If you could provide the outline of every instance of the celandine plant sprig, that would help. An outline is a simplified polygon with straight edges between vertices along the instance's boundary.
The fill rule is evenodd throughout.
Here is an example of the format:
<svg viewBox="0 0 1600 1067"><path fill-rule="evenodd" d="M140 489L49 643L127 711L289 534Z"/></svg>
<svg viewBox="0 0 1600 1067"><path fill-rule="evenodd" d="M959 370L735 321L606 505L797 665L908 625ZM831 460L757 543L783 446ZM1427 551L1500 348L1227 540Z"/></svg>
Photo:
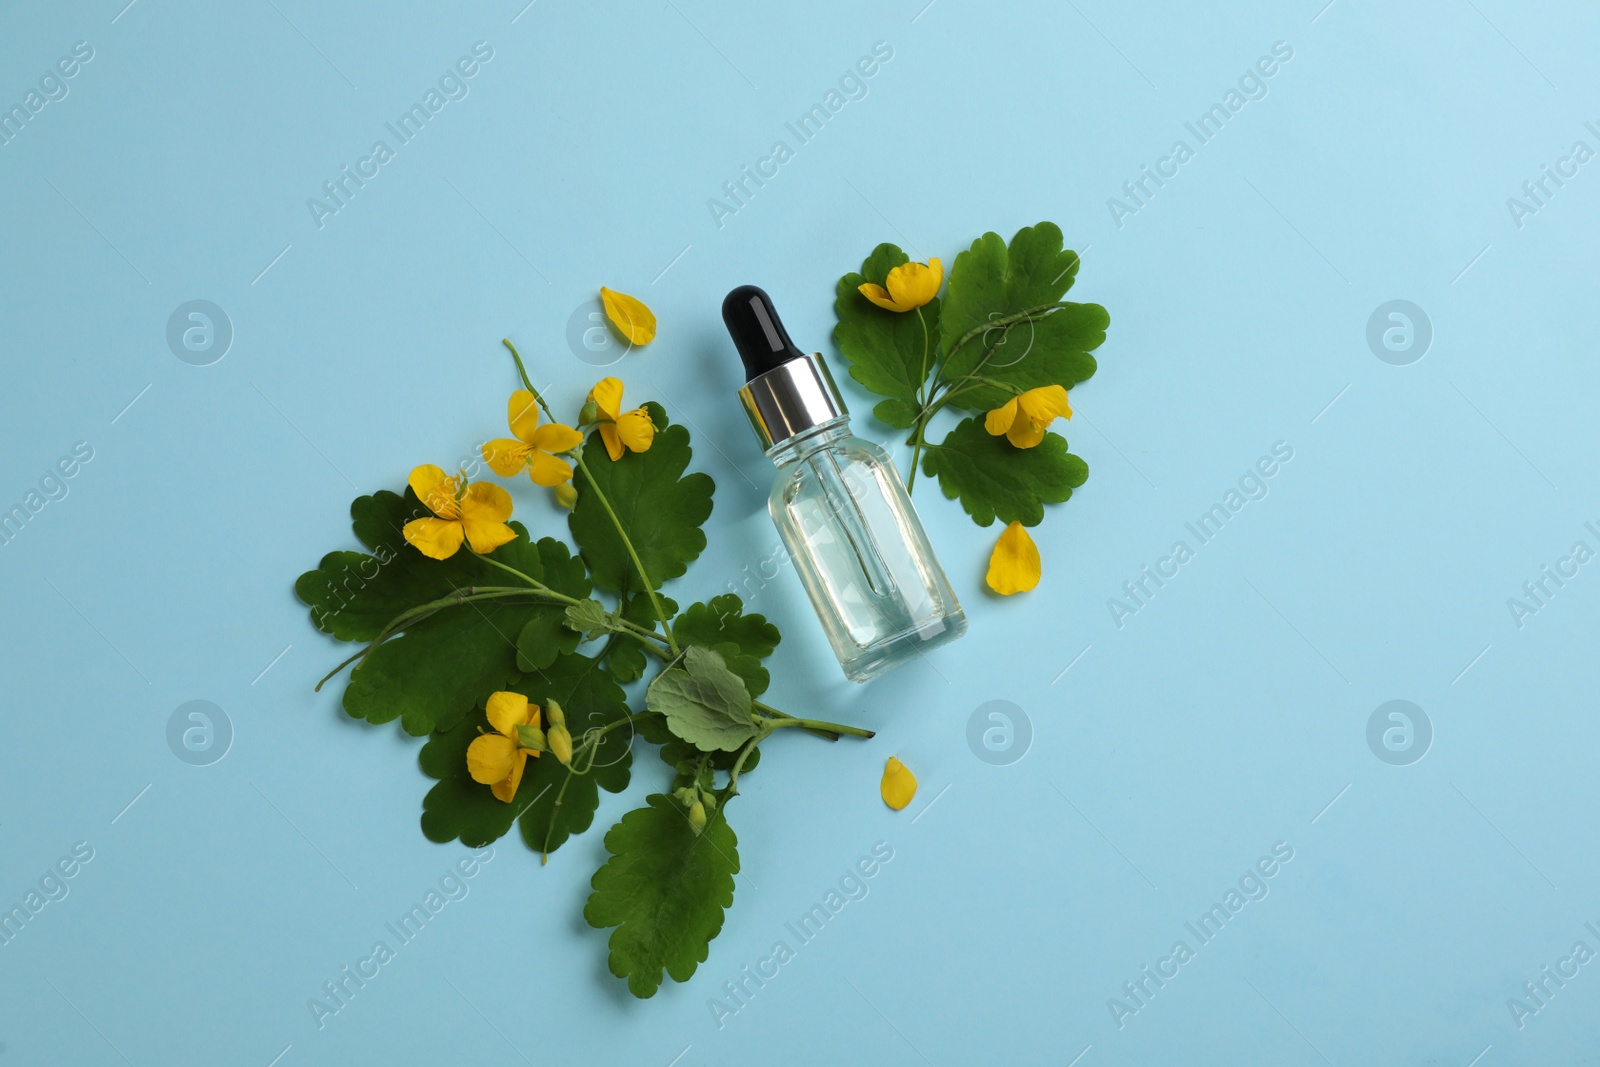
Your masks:
<svg viewBox="0 0 1600 1067"><path fill-rule="evenodd" d="M368 552L333 551L295 583L317 629L364 647L323 678L324 683L353 663L342 702L349 715L378 725L398 719L407 733L428 738L418 759L435 784L422 801L421 829L430 840L482 847L517 828L524 845L546 857L592 824L603 792L617 793L630 782L635 736L659 747L665 787L610 828L603 841L610 857L593 876L584 915L591 926L609 930L609 969L638 997L651 997L666 976L686 982L705 958L732 901L740 854L726 811L771 734L796 728L830 740L873 737L866 729L792 716L760 700L770 681L764 662L780 642L777 628L729 593L681 609L659 588L685 572L707 544L701 528L712 511L712 478L690 471L690 435L653 403L622 411L622 382L605 378L589 393L573 428L557 420L508 340L523 386L507 402L510 433L483 446L485 462L500 477L528 476L571 511L566 521L576 552L553 536L536 539L517 521L506 489L426 464L412 470L404 495L382 490L352 503L353 532ZM629 312L636 343L645 343L647 308L619 294ZM642 680L654 664L655 672L632 705L624 686Z"/></svg>
<svg viewBox="0 0 1600 1067"><path fill-rule="evenodd" d="M905 483L912 489L919 472L937 478L944 496L957 500L979 526L1007 523L991 554L986 583L1004 596L1034 588L1041 578L1041 559L1027 528L1042 522L1045 504L1063 503L1087 479L1088 467L1050 427L1056 419L1071 419L1068 390L1096 372L1093 351L1104 341L1110 317L1102 306L1063 301L1080 267L1078 254L1065 248L1058 226L1044 222L1020 230L1008 244L995 232L986 233L955 258L943 301L937 296L945 278L940 258L917 264L895 245L883 243L837 284L835 339L857 382L882 398L873 414L890 428L907 431L913 454ZM972 413L936 442L928 439L930 422L947 407Z"/></svg>

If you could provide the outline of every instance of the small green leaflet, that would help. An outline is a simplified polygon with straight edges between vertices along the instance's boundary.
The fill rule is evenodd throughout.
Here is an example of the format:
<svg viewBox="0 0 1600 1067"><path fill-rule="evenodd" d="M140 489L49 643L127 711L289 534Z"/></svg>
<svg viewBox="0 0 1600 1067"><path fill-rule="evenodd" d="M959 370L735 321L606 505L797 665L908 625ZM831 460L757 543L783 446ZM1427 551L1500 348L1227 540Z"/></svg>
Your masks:
<svg viewBox="0 0 1600 1067"><path fill-rule="evenodd" d="M977 525L989 526L998 518L1002 523L1019 522L1026 526L1036 525L1043 519L1043 504L1065 502L1088 477L1087 463L1067 450L1066 440L1051 432L1034 448L1017 449L1003 436L990 436L980 418L973 417L961 421L940 444L930 447L923 460L924 473L937 476L945 497L958 499Z"/></svg>
<svg viewBox="0 0 1600 1067"><path fill-rule="evenodd" d="M719 653L692 645L685 652L682 667L661 672L646 692L646 704L650 711L661 715L674 735L704 751L734 751L760 732L752 710L752 698L743 680L727 668Z"/></svg>
<svg viewBox="0 0 1600 1067"><path fill-rule="evenodd" d="M739 870L737 839L725 819L726 805L720 805L700 834L693 833L682 805L671 797L655 793L647 798L647 806L627 813L605 836L604 843L611 856L591 879L592 891L584 909L585 920L594 928L616 927L609 939L609 969L613 975L626 979L631 993L638 998L652 997L662 982L663 971L675 981L686 982L707 957L710 943L719 933L734 894L734 876Z"/></svg>
<svg viewBox="0 0 1600 1067"><path fill-rule="evenodd" d="M610 616L603 604L593 599L583 600L580 604L567 607L564 616L565 626L582 635L584 640L594 640L610 632L612 628Z"/></svg>
<svg viewBox="0 0 1600 1067"><path fill-rule="evenodd" d="M714 483L708 475L698 472L685 474L692 455L689 432L682 426L669 425L659 404L646 404L658 429L651 447L643 453L627 453L615 463L608 455L597 431L591 433L583 448L584 464L610 503L655 587L682 575L707 544L701 526L711 514ZM584 491L587 480L580 470L574 482L579 494L568 525L597 586L618 593L637 592L639 584L624 542L597 494Z"/></svg>

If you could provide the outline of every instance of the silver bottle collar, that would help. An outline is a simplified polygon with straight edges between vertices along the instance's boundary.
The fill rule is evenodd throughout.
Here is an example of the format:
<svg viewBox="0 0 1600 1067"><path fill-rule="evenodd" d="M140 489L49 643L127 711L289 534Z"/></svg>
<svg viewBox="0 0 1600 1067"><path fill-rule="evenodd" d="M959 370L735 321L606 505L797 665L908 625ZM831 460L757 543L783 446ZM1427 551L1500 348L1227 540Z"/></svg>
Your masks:
<svg viewBox="0 0 1600 1067"><path fill-rule="evenodd" d="M825 362L820 354L814 353L789 360L749 381L738 391L741 401L765 452L784 441L814 427L849 413Z"/></svg>

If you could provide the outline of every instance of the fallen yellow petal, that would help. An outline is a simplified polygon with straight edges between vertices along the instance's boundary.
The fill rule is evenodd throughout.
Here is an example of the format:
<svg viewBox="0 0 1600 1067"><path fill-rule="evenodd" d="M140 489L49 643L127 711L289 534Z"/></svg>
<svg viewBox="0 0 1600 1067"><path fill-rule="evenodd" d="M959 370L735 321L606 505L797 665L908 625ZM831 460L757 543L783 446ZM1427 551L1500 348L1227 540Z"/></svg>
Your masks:
<svg viewBox="0 0 1600 1067"><path fill-rule="evenodd" d="M880 784L880 790L883 800L890 808L898 811L904 809L914 797L917 789L917 780L910 770L895 757L889 757Z"/></svg>
<svg viewBox="0 0 1600 1067"><path fill-rule="evenodd" d="M648 344L656 336L656 318L644 303L629 295L612 290L602 286L600 292L605 313L608 319L631 344L642 346Z"/></svg>
<svg viewBox="0 0 1600 1067"><path fill-rule="evenodd" d="M986 579L990 588L1003 596L1034 589L1040 581L1042 566L1038 549L1025 528L1018 522L1011 522L1001 534L992 552Z"/></svg>

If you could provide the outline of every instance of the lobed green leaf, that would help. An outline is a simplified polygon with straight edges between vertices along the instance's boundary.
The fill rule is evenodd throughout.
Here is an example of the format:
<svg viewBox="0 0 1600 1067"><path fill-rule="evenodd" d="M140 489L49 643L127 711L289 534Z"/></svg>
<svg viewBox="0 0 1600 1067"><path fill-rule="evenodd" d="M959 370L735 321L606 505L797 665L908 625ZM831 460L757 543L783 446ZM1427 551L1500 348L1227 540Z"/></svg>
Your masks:
<svg viewBox="0 0 1600 1067"><path fill-rule="evenodd" d="M1037 447L1019 450L1003 436L990 436L980 418L970 417L956 425L941 443L929 447L923 462L924 473L938 477L944 496L956 499L979 526L990 526L996 518L1005 523L1015 521L1031 527L1043 519L1043 504L1065 502L1087 478L1089 468L1081 458L1067 451L1067 441L1055 433L1048 433Z"/></svg>
<svg viewBox="0 0 1600 1067"><path fill-rule="evenodd" d="M626 979L631 994L644 999L654 995L660 986L663 972L677 982L687 981L708 955L710 942L719 934L734 893L734 876L739 870L737 839L725 819L726 804L718 808L700 834L695 834L680 803L667 795L652 794L644 807L627 813L606 835L604 843L611 856L591 879L592 891L584 909L585 920L596 929L615 928L609 939L609 969L614 976Z"/></svg>

